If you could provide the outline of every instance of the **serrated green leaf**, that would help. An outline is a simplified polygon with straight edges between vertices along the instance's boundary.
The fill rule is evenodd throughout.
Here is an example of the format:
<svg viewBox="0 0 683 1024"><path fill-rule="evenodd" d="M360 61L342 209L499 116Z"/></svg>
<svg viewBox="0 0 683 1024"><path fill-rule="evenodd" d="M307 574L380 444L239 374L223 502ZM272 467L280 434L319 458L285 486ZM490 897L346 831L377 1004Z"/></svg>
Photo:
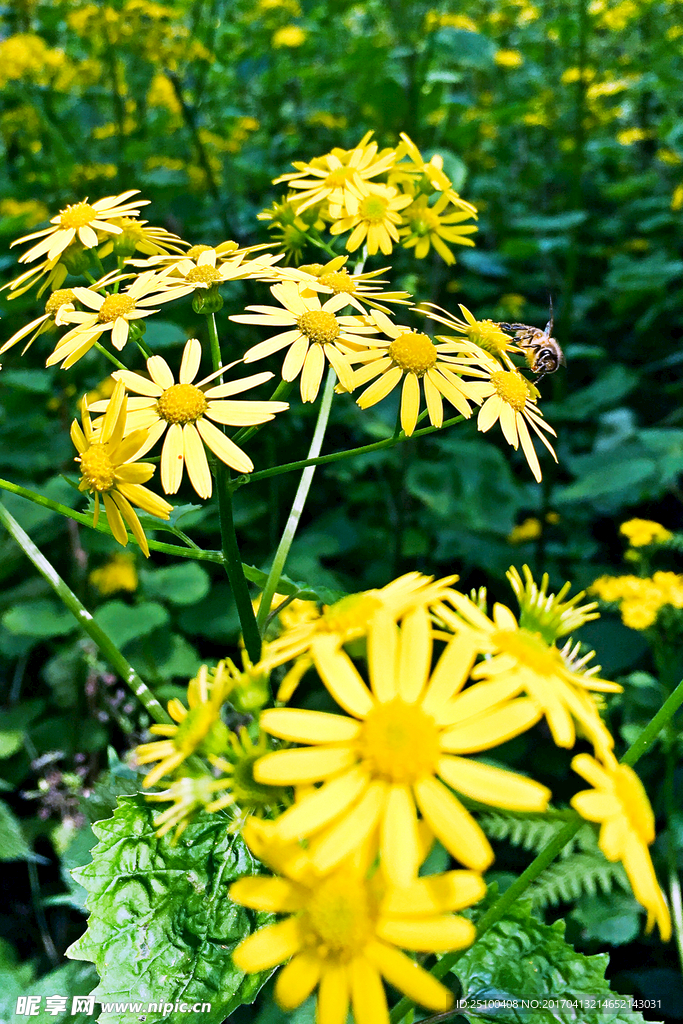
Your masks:
<svg viewBox="0 0 683 1024"><path fill-rule="evenodd" d="M519 1024L533 1016L534 1024L618 1024L644 1024L641 1013L609 1006L609 1000L620 999L610 988L604 976L609 959L607 955L586 956L577 952L564 939L564 921L549 926L532 917L529 902L518 902L459 959L452 970L462 985L461 999L477 1003L476 1009L458 1009L473 1024ZM521 1000L537 1000L532 1010L520 1007ZM482 1005L486 1000L494 1002L489 1007ZM552 1005L543 1007L544 999ZM581 998L586 1002L576 1005Z"/></svg>
<svg viewBox="0 0 683 1024"><path fill-rule="evenodd" d="M33 637L37 639L48 639L54 637L67 635L77 629L78 625L72 614L55 601L48 599L41 599L18 605L6 612L2 617L2 625L16 635Z"/></svg>
<svg viewBox="0 0 683 1024"><path fill-rule="evenodd" d="M99 1002L157 1002L211 1003L211 1011L202 1015L203 1024L218 1024L241 1003L252 1001L266 977L259 975L244 976L232 963L231 954L238 942L266 919L230 902L227 886L242 875L255 873L256 864L239 835L229 835L224 818L210 817L190 825L174 847L169 836L157 838L152 820L155 810L140 795L121 799L112 818L92 826L100 842L92 851L93 862L73 872L75 877L88 891L88 932L66 952L70 958L93 961L102 979L94 997ZM99 1024L132 1024L140 1018L137 1014L102 1010ZM146 1024L158 1024L175 1018L172 1013L146 1012Z"/></svg>
<svg viewBox="0 0 683 1024"><path fill-rule="evenodd" d="M169 618L168 613L162 605L154 602L143 602L134 606L126 604L121 601L110 601L98 608L94 615L95 621L120 648L132 640L147 635L167 623Z"/></svg>
<svg viewBox="0 0 683 1024"><path fill-rule="evenodd" d="M205 569L195 562L183 562L156 570L140 572L146 595L155 598L167 600L174 604L183 605L191 605L205 597L210 588L210 578Z"/></svg>

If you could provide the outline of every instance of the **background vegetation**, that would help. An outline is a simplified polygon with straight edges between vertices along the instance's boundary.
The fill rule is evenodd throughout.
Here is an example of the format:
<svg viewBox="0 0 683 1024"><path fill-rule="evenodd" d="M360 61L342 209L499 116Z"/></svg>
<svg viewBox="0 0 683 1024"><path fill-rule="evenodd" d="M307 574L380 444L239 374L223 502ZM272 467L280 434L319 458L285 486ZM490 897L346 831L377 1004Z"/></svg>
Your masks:
<svg viewBox="0 0 683 1024"><path fill-rule="evenodd" d="M396 250L391 282L455 312L462 301L480 317L545 325L551 296L568 368L541 382L544 414L559 432L557 468L546 458L541 486L500 438L479 435L472 423L319 471L287 569L288 575L334 593L381 585L402 572L459 573L463 583L507 595L504 572L513 562L584 588L601 575L625 573L620 523L637 515L681 531L683 436L678 340L683 319L683 231L682 4L673 0L474 0L430 5L419 0L110 0L19 0L1 6L0 94L0 268L8 281L17 271L9 241L41 224L68 203L138 188L152 203L143 216L195 242L267 241L267 225L255 216L281 194L271 179L335 145L350 147L370 128L381 145L394 145L405 130L426 154L437 150L457 188L480 212L476 248L459 252L456 267ZM0 537L1 772L0 854L7 893L0 919L0 1020L11 1019L16 996L61 963L63 950L84 931L84 891L68 876L95 842L89 823L110 815L115 793L136 789L135 775L118 760L143 734L147 721L9 539ZM166 700L203 660L222 658L237 642L237 620L220 568L166 564L163 556L121 562L123 587L111 594L96 573L114 554L115 542L8 494L5 503L89 607L115 630L128 658ZM535 896L548 920L566 916L569 940L586 953L613 947L608 975L617 990L663 1000L653 1019L683 1017L683 987L674 949L643 937L639 909L613 870L601 877L580 845ZM81 393L96 388L109 371L94 349L70 374L42 367L49 343L40 338L23 360L14 348L0 374L0 475L78 508L68 428ZM610 728L629 743L681 675L680 623L673 609L646 632L626 627L614 609L583 629L581 639L599 652L605 676L628 682ZM238 527L245 561L267 569L297 483L285 476L237 492ZM353 401L334 405L328 450L364 444L391 435L397 411L391 400L362 414ZM304 459L316 412L295 402L249 449L257 467L278 454ZM563 798L559 753L550 744L522 738L509 745L508 763L526 768ZM490 834L498 838L501 883L542 839L491 815ZM195 322L170 305L148 325L148 343L175 360ZM246 302L265 301L252 284L232 284L218 331L238 355L261 335L226 320ZM658 813L681 806L680 766L668 795L661 789L661 753L646 757L640 771ZM30 294L11 302L1 298L1 342L44 309ZM655 849L659 866L683 858L683 814L672 813ZM87 965L70 963L37 991L89 991L93 982ZM183 523L201 537L216 532L216 522L188 488ZM672 544L650 568L677 571L681 545Z"/></svg>

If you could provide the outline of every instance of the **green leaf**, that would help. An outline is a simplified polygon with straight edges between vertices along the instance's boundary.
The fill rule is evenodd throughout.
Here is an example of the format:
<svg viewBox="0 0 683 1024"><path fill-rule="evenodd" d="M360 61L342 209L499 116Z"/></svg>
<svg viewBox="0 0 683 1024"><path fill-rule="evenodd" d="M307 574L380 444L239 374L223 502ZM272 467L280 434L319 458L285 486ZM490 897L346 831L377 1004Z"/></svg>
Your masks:
<svg viewBox="0 0 683 1024"><path fill-rule="evenodd" d="M492 61L495 50L495 46L493 42L479 33L446 26L436 32L434 37L435 47L443 53L447 54L449 58L460 63L472 65L476 67L487 67Z"/></svg>
<svg viewBox="0 0 683 1024"><path fill-rule="evenodd" d="M161 320L151 319L146 324L145 341L153 351L163 350L179 345L186 340L186 333L183 328L174 323Z"/></svg>
<svg viewBox="0 0 683 1024"><path fill-rule="evenodd" d="M25 985L17 992L10 1005L5 1004L7 1015L2 1015L2 1002L0 1002L0 1019L11 1024L25 1024L27 1020L34 1024L90 1024L94 1018L87 1012L71 1013L73 996L87 996L92 990L97 981L97 974L91 965L70 963L51 971L29 985ZM39 997L39 1013L29 1017L15 1013L17 995ZM66 1007L56 1014L48 1011L47 997L59 996L66 999Z"/></svg>
<svg viewBox="0 0 683 1024"><path fill-rule="evenodd" d="M133 606L114 599L101 606L94 614L95 621L120 648L132 640L149 634L159 627L167 624L169 618L168 613L162 605L152 602L143 602Z"/></svg>
<svg viewBox="0 0 683 1024"><path fill-rule="evenodd" d="M0 861L26 860L35 859L24 837L20 822L5 803L0 800Z"/></svg>
<svg viewBox="0 0 683 1024"><path fill-rule="evenodd" d="M174 604L183 605L191 605L205 597L210 588L210 578L205 569L195 562L184 562L153 571L141 571L141 577L146 595L159 599L164 599Z"/></svg>
<svg viewBox="0 0 683 1024"><path fill-rule="evenodd" d="M609 1000L620 999L611 990L604 976L609 957L605 954L588 957L575 951L564 939L565 924L561 920L549 927L532 917L529 902L518 902L458 960L453 969L462 986L461 999L471 1001L510 1001L511 1007L493 1005L489 1007L478 1005L475 1010L458 1009L473 1024L518 1024L533 1015L534 1024L573 1024L606 1024L614 1023L643 1024L643 1015L624 1009L609 1007ZM513 1008L522 1000L536 1000L540 1005L533 1004L533 1010ZM553 1001L551 1007L543 1008L543 1000ZM585 999L583 1006L576 1002Z"/></svg>
<svg viewBox="0 0 683 1024"><path fill-rule="evenodd" d="M3 385L11 387L21 391L37 394L48 394L52 391L54 379L53 375L43 369L30 369L15 368L6 370L3 374Z"/></svg>
<svg viewBox="0 0 683 1024"><path fill-rule="evenodd" d="M584 896L570 915L581 927L581 941L594 941L615 946L631 942L638 938L643 910L632 895L617 893L612 893L608 896L600 895Z"/></svg>
<svg viewBox="0 0 683 1024"><path fill-rule="evenodd" d="M2 617L2 624L11 632L17 635L33 637L38 640L67 635L78 628L78 623L71 613L57 602L49 599L41 599L24 604L20 604L9 610Z"/></svg>
<svg viewBox="0 0 683 1024"><path fill-rule="evenodd" d="M18 730L0 731L0 759L4 759L10 757L21 748L23 741L23 733Z"/></svg>
<svg viewBox="0 0 683 1024"><path fill-rule="evenodd" d="M98 1002L154 1002L162 998L167 1002L211 1003L211 1011L202 1015L203 1024L219 1024L240 1004L253 1001L266 976L242 974L232 962L231 955L237 943L267 919L230 902L227 888L234 879L256 872L256 864L239 835L228 834L224 817L210 817L189 825L175 847L168 836L157 839L152 820L155 810L140 795L121 799L113 817L92 827L100 842L92 851L93 861L73 874L88 891L88 932L66 952L71 959L91 960L102 978L94 996ZM102 1010L99 1024L137 1024L139 1013ZM146 1024L178 1019L173 1012L146 1012Z"/></svg>

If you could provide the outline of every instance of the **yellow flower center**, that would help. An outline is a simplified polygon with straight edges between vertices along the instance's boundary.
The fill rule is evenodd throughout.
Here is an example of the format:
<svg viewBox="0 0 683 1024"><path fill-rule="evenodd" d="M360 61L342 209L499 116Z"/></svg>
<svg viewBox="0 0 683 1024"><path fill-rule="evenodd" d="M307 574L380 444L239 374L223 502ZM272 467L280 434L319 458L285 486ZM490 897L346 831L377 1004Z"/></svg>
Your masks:
<svg viewBox="0 0 683 1024"><path fill-rule="evenodd" d="M563 670L563 662L560 653L556 648L548 646L539 635L523 629L517 630L497 630L492 635L492 639L501 652L509 655L538 675L549 677L558 675Z"/></svg>
<svg viewBox="0 0 683 1024"><path fill-rule="evenodd" d="M411 227L414 233L420 236L424 236L432 232L438 233L440 225L440 218L427 207L421 208L418 216L411 220Z"/></svg>
<svg viewBox="0 0 683 1024"><path fill-rule="evenodd" d="M87 482L89 489L104 492L109 490L113 487L115 480L115 468L107 452L105 444L94 443L80 456L82 479Z"/></svg>
<svg viewBox="0 0 683 1024"><path fill-rule="evenodd" d="M370 621L374 615L382 606L381 600L370 594L361 593L348 595L330 606L325 607L317 627L322 631L345 636L364 633Z"/></svg>
<svg viewBox="0 0 683 1024"><path fill-rule="evenodd" d="M395 784L412 784L425 775L433 774L440 752L438 731L434 720L413 703L407 703L399 697L390 702L377 705L366 718L359 741L359 753L373 776Z"/></svg>
<svg viewBox="0 0 683 1024"><path fill-rule="evenodd" d="M433 367L437 363L438 353L436 347L427 335L413 332L400 335L389 345L388 352L394 363L406 371L415 374L419 377L423 377L427 370Z"/></svg>
<svg viewBox="0 0 683 1024"><path fill-rule="evenodd" d="M629 820L641 839L649 846L654 840L655 834L654 816L647 795L639 778L631 768L621 764L614 773L613 778L616 794L620 801Z"/></svg>
<svg viewBox="0 0 683 1024"><path fill-rule="evenodd" d="M308 337L311 343L325 344L333 342L340 336L340 327L334 314L324 310L310 310L302 314L297 321L297 325L302 333Z"/></svg>
<svg viewBox="0 0 683 1024"><path fill-rule="evenodd" d="M160 416L168 422L184 424L197 421L207 410L208 404L204 394L200 389L191 384L175 384L165 390L159 398L157 404L157 410Z"/></svg>
<svg viewBox="0 0 683 1024"><path fill-rule="evenodd" d="M188 249L185 257L195 261L203 252L210 251L213 247L209 245L205 244L197 244Z"/></svg>
<svg viewBox="0 0 683 1024"><path fill-rule="evenodd" d="M133 218L125 217L117 219L114 223L122 229L122 233L128 240L138 242L144 240L145 234L144 225Z"/></svg>
<svg viewBox="0 0 683 1024"><path fill-rule="evenodd" d="M467 337L475 344L494 355L498 355L506 351L511 343L510 338L503 334L496 324L489 320L478 321L475 325L470 326L467 332Z"/></svg>
<svg viewBox="0 0 683 1024"><path fill-rule="evenodd" d="M347 182L353 175L353 169L348 167L341 167L333 170L327 177L324 182L324 186L328 188L343 188Z"/></svg>
<svg viewBox="0 0 683 1024"><path fill-rule="evenodd" d="M513 408L517 412L522 412L525 407L529 394L527 383L521 374L515 371L494 371L491 375L491 382L500 398Z"/></svg>
<svg viewBox="0 0 683 1024"><path fill-rule="evenodd" d="M371 899L367 884L350 875L348 871L334 873L317 881L315 887L310 890L310 896L300 918L304 946L323 960L332 959L345 964L360 952L373 933L377 912L375 901Z"/></svg>
<svg viewBox="0 0 683 1024"><path fill-rule="evenodd" d="M74 300L75 296L72 289L58 289L53 292L48 299L45 305L45 312L50 315L56 313L61 306Z"/></svg>
<svg viewBox="0 0 683 1024"><path fill-rule="evenodd" d="M77 229L89 224L93 220L97 218L97 211L89 204L85 202L70 205L60 212L60 227L63 229Z"/></svg>
<svg viewBox="0 0 683 1024"><path fill-rule="evenodd" d="M351 294L355 293L356 287L354 280L346 270L336 272L332 272L321 275L319 279L321 284L331 289L335 294L346 293Z"/></svg>
<svg viewBox="0 0 683 1024"><path fill-rule="evenodd" d="M227 728L217 716L217 709L208 703L202 703L188 712L178 726L172 738L173 746L186 757L190 755L201 747L203 753L218 753L224 748L228 734Z"/></svg>
<svg viewBox="0 0 683 1024"><path fill-rule="evenodd" d="M359 206L359 214L361 219L371 223L380 223L384 221L389 205L389 201L381 195L373 194L364 197Z"/></svg>
<svg viewBox="0 0 683 1024"><path fill-rule="evenodd" d="M135 299L131 296L123 294L113 294L106 297L98 313L98 320L103 323L112 322L130 312L135 308Z"/></svg>
<svg viewBox="0 0 683 1024"><path fill-rule="evenodd" d="M189 283L207 287L220 281L222 277L217 269L209 264L204 264L193 268L186 273L186 281Z"/></svg>

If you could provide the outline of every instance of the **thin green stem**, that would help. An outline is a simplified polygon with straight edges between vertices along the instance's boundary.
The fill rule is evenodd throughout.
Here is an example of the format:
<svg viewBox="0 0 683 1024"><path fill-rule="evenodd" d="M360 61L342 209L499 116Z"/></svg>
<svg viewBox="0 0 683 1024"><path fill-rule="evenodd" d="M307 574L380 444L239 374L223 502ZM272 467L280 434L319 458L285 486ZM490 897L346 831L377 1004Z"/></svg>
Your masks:
<svg viewBox="0 0 683 1024"><path fill-rule="evenodd" d="M235 529L233 511L229 469L221 460L217 459L216 471L223 563L232 591L240 621L245 647L253 664L261 658L261 638L254 613L250 595L244 572ZM209 334L211 354L214 372L222 366L220 347L214 314L210 313L206 317ZM217 382L222 383L223 378L220 374Z"/></svg>
<svg viewBox="0 0 683 1024"><path fill-rule="evenodd" d="M233 489L247 483L290 472L298 471L310 466L323 465L340 461L344 459L358 455L366 454L392 447L400 443L411 439L402 432L397 436L392 436L382 441L332 454L281 465L253 473L234 482ZM424 436L458 423L463 420L463 416L457 416L444 422L442 427L431 426L415 430L411 437Z"/></svg>
<svg viewBox="0 0 683 1024"><path fill-rule="evenodd" d="M128 662L111 639L97 623L23 529L0 501L0 521L69 611L73 614L81 628L87 633L116 672L145 708L152 719L159 724L167 724L171 721L159 702L132 666Z"/></svg>
<svg viewBox="0 0 683 1024"><path fill-rule="evenodd" d="M119 369L123 370L127 369L124 363L123 363L103 346L99 342L95 341L94 347Z"/></svg>
<svg viewBox="0 0 683 1024"><path fill-rule="evenodd" d="M329 418L336 379L335 371L329 367L317 420L309 452L309 458L303 471L290 514L277 549L269 575L261 597L257 619L259 629L263 634L269 616L273 597L292 544L310 488L316 467L312 463L317 457L321 449Z"/></svg>
<svg viewBox="0 0 683 1024"><path fill-rule="evenodd" d="M16 494L90 528L107 535L112 535L105 517L100 517L97 527L93 527L92 515L77 512L67 506L46 497L21 486L0 478L0 489ZM222 564L224 555L219 551L209 551L193 547L184 547L151 540L148 541L150 549L171 555L203 561L208 561ZM193 544L179 529L176 534L188 543Z"/></svg>
<svg viewBox="0 0 683 1024"><path fill-rule="evenodd" d="M577 815L575 819L568 821L564 828L549 842L513 884L489 909L477 923L477 940L497 922L538 876L555 858L582 826L584 820ZM621 759L621 763L632 766L645 754L661 731L670 721L683 702L683 679L648 725L642 731ZM437 978L443 978L468 950L459 950L443 956L430 972ZM391 1024L396 1024L403 1020L414 1004L404 996L393 1008L390 1015ZM677 889L672 889L672 900L677 893L680 906L680 885L676 876Z"/></svg>

